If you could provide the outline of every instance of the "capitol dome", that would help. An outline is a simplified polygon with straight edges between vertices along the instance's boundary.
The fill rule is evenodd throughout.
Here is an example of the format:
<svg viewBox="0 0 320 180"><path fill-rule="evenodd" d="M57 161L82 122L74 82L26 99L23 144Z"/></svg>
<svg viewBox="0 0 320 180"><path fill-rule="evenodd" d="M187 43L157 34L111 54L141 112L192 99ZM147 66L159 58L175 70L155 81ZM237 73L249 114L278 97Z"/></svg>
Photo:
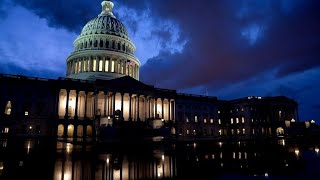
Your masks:
<svg viewBox="0 0 320 180"><path fill-rule="evenodd" d="M138 80L139 80L139 73L140 61L133 55L136 49L134 44L130 39L126 28L114 15L112 12L114 4L110 1L104 1L101 3L102 7L102 12L95 18L89 21L83 28L81 33L74 42L75 49L67 59L67 77L71 78L87 80L93 80L100 79L107 80L125 76L130 76Z"/></svg>

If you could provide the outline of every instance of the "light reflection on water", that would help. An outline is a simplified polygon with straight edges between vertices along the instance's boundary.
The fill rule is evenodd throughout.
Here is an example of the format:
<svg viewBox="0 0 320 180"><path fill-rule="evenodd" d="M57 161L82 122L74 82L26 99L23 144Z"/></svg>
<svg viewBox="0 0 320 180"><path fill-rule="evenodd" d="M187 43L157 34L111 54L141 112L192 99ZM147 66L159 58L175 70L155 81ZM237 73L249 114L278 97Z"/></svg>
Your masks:
<svg viewBox="0 0 320 180"><path fill-rule="evenodd" d="M159 143L151 145L149 144L92 144L86 145L58 142L51 142L28 139L26 140L21 139L19 140L0 140L0 179L36 178L60 180L77 179L84 179L88 180L93 179L115 180L138 179L171 179L175 178L190 179L205 179L232 175L241 176L258 176L271 178L274 176L283 176L294 177L311 172L310 177L312 177L316 174L320 175L315 169L320 168L319 143L301 144L282 139L271 142L247 142L243 141L227 142L196 142L169 144Z"/></svg>

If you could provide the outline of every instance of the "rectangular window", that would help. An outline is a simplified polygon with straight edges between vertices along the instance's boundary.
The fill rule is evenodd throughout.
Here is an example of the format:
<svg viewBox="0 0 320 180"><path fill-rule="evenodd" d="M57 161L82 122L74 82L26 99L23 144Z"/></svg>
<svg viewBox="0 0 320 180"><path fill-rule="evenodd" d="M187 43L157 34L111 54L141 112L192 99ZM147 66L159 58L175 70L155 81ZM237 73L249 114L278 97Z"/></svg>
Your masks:
<svg viewBox="0 0 320 180"><path fill-rule="evenodd" d="M233 118L231 118L231 124L235 123L233 122Z"/></svg>
<svg viewBox="0 0 320 180"><path fill-rule="evenodd" d="M109 61L107 59L105 62L105 72L109 72Z"/></svg>
<svg viewBox="0 0 320 180"><path fill-rule="evenodd" d="M111 70L111 72L115 72L115 61L112 61Z"/></svg>
<svg viewBox="0 0 320 180"><path fill-rule="evenodd" d="M188 134L189 136L189 132L190 133L188 129L186 131L187 136Z"/></svg>
<svg viewBox="0 0 320 180"><path fill-rule="evenodd" d="M240 134L240 129L237 129L237 134Z"/></svg>
<svg viewBox="0 0 320 180"><path fill-rule="evenodd" d="M213 119L210 119L210 123L212 124L213 123Z"/></svg>
<svg viewBox="0 0 320 180"><path fill-rule="evenodd" d="M242 134L245 135L245 128L242 129Z"/></svg>
<svg viewBox="0 0 320 180"><path fill-rule="evenodd" d="M99 62L99 72L102 72L103 66L103 61L101 59Z"/></svg>
<svg viewBox="0 0 320 180"><path fill-rule="evenodd" d="M186 117L186 121L188 124L189 120L188 117Z"/></svg>
<svg viewBox="0 0 320 180"><path fill-rule="evenodd" d="M218 132L220 136L222 135L222 131L221 128Z"/></svg>
<svg viewBox="0 0 320 180"><path fill-rule="evenodd" d="M236 122L238 125L239 121L239 118L236 118Z"/></svg>
<svg viewBox="0 0 320 180"><path fill-rule="evenodd" d="M29 114L29 112L27 111L25 111L25 116L28 116Z"/></svg>
<svg viewBox="0 0 320 180"><path fill-rule="evenodd" d="M218 124L221 124L221 119L218 119Z"/></svg>
<svg viewBox="0 0 320 180"><path fill-rule="evenodd" d="M195 123L198 123L198 117L196 116L194 117Z"/></svg>
<svg viewBox="0 0 320 180"><path fill-rule="evenodd" d="M87 61L84 61L83 71L86 72L87 70Z"/></svg>
<svg viewBox="0 0 320 180"><path fill-rule="evenodd" d="M251 119L252 124L254 121L254 119Z"/></svg>
<svg viewBox="0 0 320 180"><path fill-rule="evenodd" d="M81 63L82 65L81 61L79 61L78 66L79 66L78 69L78 73L80 73L82 69L81 68Z"/></svg>
<svg viewBox="0 0 320 180"><path fill-rule="evenodd" d="M252 129L252 133L254 136L255 132L255 129Z"/></svg>
<svg viewBox="0 0 320 180"><path fill-rule="evenodd" d="M207 123L207 121L208 120L204 119L204 123Z"/></svg>
<svg viewBox="0 0 320 180"><path fill-rule="evenodd" d="M242 106L241 111L244 112L244 108Z"/></svg>
<svg viewBox="0 0 320 180"><path fill-rule="evenodd" d="M6 127L6 129L5 127L3 132L5 133L9 133L9 128Z"/></svg>
<svg viewBox="0 0 320 180"><path fill-rule="evenodd" d="M242 123L245 123L245 120L243 116L242 119Z"/></svg>
<svg viewBox="0 0 320 180"><path fill-rule="evenodd" d="M234 132L234 129L231 129L231 133L233 136Z"/></svg>
<svg viewBox="0 0 320 180"><path fill-rule="evenodd" d="M220 114L220 111L218 111L218 114Z"/></svg>
<svg viewBox="0 0 320 180"><path fill-rule="evenodd" d="M97 62L97 60L93 60L93 72L97 71L96 70Z"/></svg>

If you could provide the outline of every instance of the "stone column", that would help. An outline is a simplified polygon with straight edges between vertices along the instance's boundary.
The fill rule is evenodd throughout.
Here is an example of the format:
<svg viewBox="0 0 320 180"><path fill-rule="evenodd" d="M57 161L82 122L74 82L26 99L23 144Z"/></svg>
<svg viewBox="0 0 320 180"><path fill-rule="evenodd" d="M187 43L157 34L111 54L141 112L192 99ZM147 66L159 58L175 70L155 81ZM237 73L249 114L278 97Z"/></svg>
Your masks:
<svg viewBox="0 0 320 180"><path fill-rule="evenodd" d="M173 116L172 120L175 121L175 100L173 100L172 109L173 107Z"/></svg>
<svg viewBox="0 0 320 180"><path fill-rule="evenodd" d="M159 98L155 98L155 99L154 103L155 101L154 105L155 109L155 114L154 115L156 119L157 117L157 99Z"/></svg>
<svg viewBox="0 0 320 180"><path fill-rule="evenodd" d="M89 92L85 91L85 100L84 113L84 119L88 118L87 117L87 101L88 93Z"/></svg>
<svg viewBox="0 0 320 180"><path fill-rule="evenodd" d="M69 98L70 90L67 89L67 94L66 101L65 114L65 119L68 119L68 112L69 102Z"/></svg>
<svg viewBox="0 0 320 180"><path fill-rule="evenodd" d="M111 58L107 61L109 61L108 64L109 62L108 67L109 68L108 72L111 72L112 66L112 58Z"/></svg>
<svg viewBox="0 0 320 180"><path fill-rule="evenodd" d="M123 99L124 101L124 93L121 93L121 116L120 118L123 122L124 119L123 114L123 110L124 108L123 109L124 105L123 103L124 103Z"/></svg>
<svg viewBox="0 0 320 180"><path fill-rule="evenodd" d="M129 93L129 121L132 121L132 94Z"/></svg>
<svg viewBox="0 0 320 180"><path fill-rule="evenodd" d="M94 110L93 114L94 118L97 112L98 104L98 98L99 92L96 92L95 90L94 95Z"/></svg>
<svg viewBox="0 0 320 180"><path fill-rule="evenodd" d="M151 99L149 96L148 101L148 115L150 119L151 117Z"/></svg>
<svg viewBox="0 0 320 180"><path fill-rule="evenodd" d="M123 63L123 67L124 71L123 69L123 74L126 75L126 64L127 66L126 61L128 60L125 59Z"/></svg>
<svg viewBox="0 0 320 180"><path fill-rule="evenodd" d="M112 114L114 118L115 115L115 104L116 96L116 92L114 92L113 95L113 103Z"/></svg>
<svg viewBox="0 0 320 180"><path fill-rule="evenodd" d="M75 114L74 119L77 120L78 120L78 98L79 92L80 91L76 90L76 101L75 110Z"/></svg>
<svg viewBox="0 0 320 180"><path fill-rule="evenodd" d="M140 110L139 112L139 107L140 101L139 103L140 97L140 96L138 93L137 98L137 121L140 121L140 115L139 117Z"/></svg>
<svg viewBox="0 0 320 180"><path fill-rule="evenodd" d="M107 94L108 93L104 92L104 117L106 117L107 101Z"/></svg>
<svg viewBox="0 0 320 180"><path fill-rule="evenodd" d="M171 118L171 99L168 99L168 119L170 122Z"/></svg>
<svg viewBox="0 0 320 180"><path fill-rule="evenodd" d="M164 98L161 98L162 108L162 113L161 111L162 115L161 113L161 118L164 119Z"/></svg>

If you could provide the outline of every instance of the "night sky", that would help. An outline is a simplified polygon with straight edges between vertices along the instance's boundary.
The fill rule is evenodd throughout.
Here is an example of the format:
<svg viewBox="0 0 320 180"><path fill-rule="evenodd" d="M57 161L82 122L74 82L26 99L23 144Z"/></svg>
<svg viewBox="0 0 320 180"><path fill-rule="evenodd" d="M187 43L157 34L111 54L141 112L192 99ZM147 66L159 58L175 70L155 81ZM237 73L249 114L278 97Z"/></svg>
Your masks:
<svg viewBox="0 0 320 180"><path fill-rule="evenodd" d="M163 88L176 89L180 92L216 96L220 99L230 99L248 96L271 96L284 95L294 99L299 103L300 120L309 120L314 119L320 124L320 0L176 0L114 0L114 13L118 19L124 23L128 30L131 39L137 47L136 56L141 60L140 81ZM83 26L91 19L95 18L101 11L100 0L0 0L0 73L17 74L50 78L65 77L66 58L73 50L73 42L80 33Z"/></svg>

